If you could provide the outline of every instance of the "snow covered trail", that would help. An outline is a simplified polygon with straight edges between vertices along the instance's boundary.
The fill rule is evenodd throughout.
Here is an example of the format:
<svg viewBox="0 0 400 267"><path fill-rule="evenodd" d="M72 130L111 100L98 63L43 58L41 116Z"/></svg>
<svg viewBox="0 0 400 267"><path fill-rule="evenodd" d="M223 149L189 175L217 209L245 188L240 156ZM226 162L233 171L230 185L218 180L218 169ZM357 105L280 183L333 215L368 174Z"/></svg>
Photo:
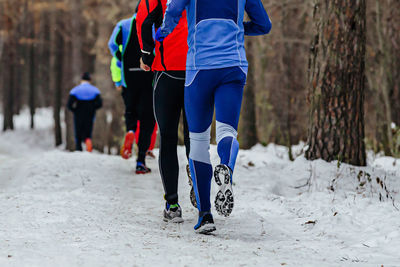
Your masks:
<svg viewBox="0 0 400 267"><path fill-rule="evenodd" d="M32 132L22 127L24 115L16 119L21 121L21 129L0 135L0 266L204 266L208 265L235 266L400 266L400 213L393 205L399 206L400 172L400 160L389 158L370 156L370 167L359 168L320 161L309 162L300 156L293 163L287 159L286 148L273 145L267 147L257 146L251 150L240 152L234 180L235 206L233 213L229 218L220 217L214 212L217 229L216 235L206 236L194 234L193 227L197 220L197 212L190 204L185 165L184 148L178 148L181 165L179 194L185 222L178 225L162 222L163 192L156 160L148 160L153 173L145 176L134 175L134 160L125 161L118 157L92 153L68 153L51 147L51 116L48 123L42 123L50 116L44 110L37 130ZM217 162L216 148L212 147L213 162ZM386 187L387 191L377 182L377 178Z"/></svg>

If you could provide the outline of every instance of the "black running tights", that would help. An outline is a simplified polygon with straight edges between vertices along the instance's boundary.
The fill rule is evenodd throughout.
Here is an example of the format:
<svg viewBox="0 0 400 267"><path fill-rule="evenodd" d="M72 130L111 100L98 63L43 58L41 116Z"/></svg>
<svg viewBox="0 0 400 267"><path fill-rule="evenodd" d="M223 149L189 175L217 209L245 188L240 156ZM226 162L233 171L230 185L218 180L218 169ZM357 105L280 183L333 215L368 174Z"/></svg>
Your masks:
<svg viewBox="0 0 400 267"><path fill-rule="evenodd" d="M184 95L185 71L169 71L167 72L156 72L154 79L154 105L155 115L159 128L161 140L160 145L159 167L160 167L161 178L163 182L165 194L165 198L169 204L176 204L178 201L178 184L179 168L177 152L178 138L178 128L181 114L183 113L184 127L184 141L186 148L186 156L189 157L189 145L190 147L189 134L184 109Z"/></svg>

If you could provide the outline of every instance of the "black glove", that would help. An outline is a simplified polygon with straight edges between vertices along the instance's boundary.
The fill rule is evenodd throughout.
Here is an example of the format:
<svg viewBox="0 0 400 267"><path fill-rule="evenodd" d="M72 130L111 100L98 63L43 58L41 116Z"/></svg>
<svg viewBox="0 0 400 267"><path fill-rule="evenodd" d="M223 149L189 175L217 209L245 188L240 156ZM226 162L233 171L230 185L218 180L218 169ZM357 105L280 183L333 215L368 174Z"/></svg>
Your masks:
<svg viewBox="0 0 400 267"><path fill-rule="evenodd" d="M149 53L142 53L142 57L143 63L151 68L152 65L155 57L154 57L153 53L147 54Z"/></svg>

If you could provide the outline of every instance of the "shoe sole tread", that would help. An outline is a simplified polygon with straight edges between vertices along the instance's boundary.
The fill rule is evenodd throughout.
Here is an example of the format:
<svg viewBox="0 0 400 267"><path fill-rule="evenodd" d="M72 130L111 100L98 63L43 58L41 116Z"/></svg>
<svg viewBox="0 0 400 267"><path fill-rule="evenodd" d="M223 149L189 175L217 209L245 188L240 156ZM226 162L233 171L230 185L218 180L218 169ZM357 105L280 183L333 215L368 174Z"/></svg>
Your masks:
<svg viewBox="0 0 400 267"><path fill-rule="evenodd" d="M215 167L214 175L215 181L219 187L218 192L216 196L214 204L217 211L219 215L226 217L230 215L233 209L234 205L234 201L232 185L230 181L231 177L230 176L230 172L229 168L225 165L219 165Z"/></svg>

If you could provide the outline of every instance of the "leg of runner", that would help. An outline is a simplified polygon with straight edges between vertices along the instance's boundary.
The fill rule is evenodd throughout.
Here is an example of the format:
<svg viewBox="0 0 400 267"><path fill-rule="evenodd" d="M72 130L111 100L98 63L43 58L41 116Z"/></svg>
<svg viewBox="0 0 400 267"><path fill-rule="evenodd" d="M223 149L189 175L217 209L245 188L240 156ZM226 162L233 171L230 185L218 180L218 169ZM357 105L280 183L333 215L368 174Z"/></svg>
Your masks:
<svg viewBox="0 0 400 267"><path fill-rule="evenodd" d="M82 135L82 125L81 120L76 113L75 115L74 113L74 126L75 144L75 150L78 151L82 151L82 140L83 142Z"/></svg>
<svg viewBox="0 0 400 267"><path fill-rule="evenodd" d="M157 72L155 76L154 105L156 118L159 128L161 140L160 145L159 163L161 176L164 187L166 203L166 208L164 211L164 219L175 222L182 222L182 217L181 209L178 203L178 184L179 168L177 152L178 138L178 128L181 114L183 109L184 95L184 87L185 71L172 71L170 72Z"/></svg>
<svg viewBox="0 0 400 267"><path fill-rule="evenodd" d="M135 106L135 102L137 98L137 93L135 88L130 87L126 88L124 87L122 92L122 96L124 101L125 107L125 117L126 131L127 131L122 149L121 150L121 156L125 159L129 159L132 155L132 148L135 138L134 134L136 130L138 117L137 111L137 107Z"/></svg>
<svg viewBox="0 0 400 267"><path fill-rule="evenodd" d="M149 147L151 142L151 138L155 123L154 113L153 108L153 87L152 89L153 73L140 73L142 80L140 91L138 106L139 110L140 130L138 145L138 153L136 173L141 173L139 174L147 173L151 171L146 165L145 161L146 153Z"/></svg>
<svg viewBox="0 0 400 267"><path fill-rule="evenodd" d="M154 149L156 142L157 139L158 127L156 123L155 124L152 135L151 139L151 143L149 149L147 150L152 151Z"/></svg>
<svg viewBox="0 0 400 267"><path fill-rule="evenodd" d="M236 139L237 133L237 127L239 118L244 85L246 76L240 69L235 67L222 69L200 71L197 73L188 74L187 86L185 92L185 104L190 133L191 149L189 162L197 200L199 212L199 220L194 229L202 233L215 230L215 227L211 213L210 193L213 170L211 165L209 152L210 132L214 106L216 110L217 128L218 152L221 158L221 165L218 165L215 172L214 172L219 189L216 201L217 211L223 215L228 216L232 210L233 204L232 180L231 178L238 151L238 143ZM222 182L217 180L222 174L222 170L228 171Z"/></svg>

